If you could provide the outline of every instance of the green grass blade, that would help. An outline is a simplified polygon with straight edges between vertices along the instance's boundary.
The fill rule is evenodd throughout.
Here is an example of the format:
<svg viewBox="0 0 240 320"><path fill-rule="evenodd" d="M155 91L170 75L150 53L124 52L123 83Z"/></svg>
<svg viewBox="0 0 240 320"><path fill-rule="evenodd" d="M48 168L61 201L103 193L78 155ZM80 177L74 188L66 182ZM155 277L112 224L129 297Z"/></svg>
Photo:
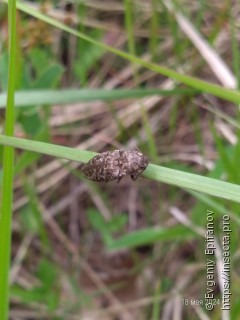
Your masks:
<svg viewBox="0 0 240 320"><path fill-rule="evenodd" d="M133 20L134 20L133 16L134 6L134 2L133 4L132 0L124 0L124 7L125 23L125 27L127 32L128 40L128 48L130 53L133 54L135 53L135 43L133 26L134 24Z"/></svg>
<svg viewBox="0 0 240 320"><path fill-rule="evenodd" d="M208 93L235 103L240 103L240 92L233 90L227 89L222 87L199 79L179 73L171 69L149 62L145 61L130 54L119 50L113 47L109 46L90 37L67 26L58 21L51 18L23 3L18 1L17 4L17 8L22 11L51 25L67 32L96 45L123 58L147 68L155 72L166 76L176 80L206 93ZM2 0L7 3L7 0Z"/></svg>
<svg viewBox="0 0 240 320"><path fill-rule="evenodd" d="M155 60L156 53L158 40L158 9L157 11L158 1L156 0L151 0L152 14L151 13L150 28L150 33L149 46L152 57L152 60Z"/></svg>
<svg viewBox="0 0 240 320"><path fill-rule="evenodd" d="M10 264L11 240L11 229L12 207L12 200L13 196L12 192L13 188L14 162L14 148L5 145L3 155L3 176L1 205L0 220L0 259L1 263L0 268L0 314L2 320L8 320L9 306L9 283L8 283ZM15 64L16 58L16 1L9 1L8 13L9 29L9 64L8 83L7 104L6 113L5 132L7 136L13 136L14 132L14 95L16 76L16 68Z"/></svg>
<svg viewBox="0 0 240 320"><path fill-rule="evenodd" d="M225 199L231 200L240 203L240 186L230 183L215 179L202 176L168 168L151 164L150 163L145 171L144 170L143 176L157 181L200 192L204 193ZM80 150L46 143L0 135L0 144L14 147L22 149L41 153L75 161L85 162L92 158L97 153Z"/></svg>
<svg viewBox="0 0 240 320"><path fill-rule="evenodd" d="M4 136L5 135L0 135L0 145L6 145L25 150L53 156L74 161L78 161L85 162L89 161L92 157L96 155L98 153L88 151L75 149L58 145L30 140Z"/></svg>
<svg viewBox="0 0 240 320"><path fill-rule="evenodd" d="M127 32L128 38L128 49L131 55L134 56L136 55L136 44L134 34L134 13L137 6L130 0L124 0L125 16L125 27ZM147 112L144 107L143 103L140 103L140 109L142 121L147 137L147 143L150 156L151 155L152 159L157 159L156 145L155 143L154 136L152 132ZM139 76L138 72L134 67L135 67L133 64L133 69L134 78L136 85L138 82Z"/></svg>
<svg viewBox="0 0 240 320"><path fill-rule="evenodd" d="M170 228L148 228L139 230L126 234L119 238L110 240L107 245L109 250L113 250L125 248L134 248L139 246L153 243L160 240L164 241L169 240L176 240L176 237L180 239L188 239L195 236L194 232L188 228L182 225L177 225Z"/></svg>
<svg viewBox="0 0 240 320"><path fill-rule="evenodd" d="M165 183L192 190L230 200L240 203L240 186L230 183L215 179L202 176L168 168L150 164L144 172L144 176L155 180L165 182Z"/></svg>
<svg viewBox="0 0 240 320"><path fill-rule="evenodd" d="M19 91L15 93L15 106L18 107L22 106L43 105L61 104L77 103L81 101L88 102L100 100L107 101L111 101L123 99L136 98L141 98L154 95L167 96L186 94L187 95L193 95L198 93L198 90L188 89L179 89L177 88L172 90L146 89L117 89L113 90L97 89L79 89L45 90L37 90ZM6 93L0 93L0 108L5 108L7 96Z"/></svg>

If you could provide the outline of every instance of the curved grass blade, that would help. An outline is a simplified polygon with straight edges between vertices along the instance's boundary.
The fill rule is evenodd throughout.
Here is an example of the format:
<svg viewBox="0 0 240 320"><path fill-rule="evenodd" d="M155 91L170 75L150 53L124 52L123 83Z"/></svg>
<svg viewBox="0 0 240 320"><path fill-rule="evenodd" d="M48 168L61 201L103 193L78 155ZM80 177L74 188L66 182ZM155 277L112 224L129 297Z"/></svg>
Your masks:
<svg viewBox="0 0 240 320"><path fill-rule="evenodd" d="M185 75L168 68L144 60L128 53L119 50L113 47L109 46L90 37L78 31L73 29L54 19L36 10L22 2L17 2L17 8L22 11L55 27L65 31L91 43L96 45L103 49L113 53L123 58L132 62L140 65L148 69L166 76L176 80L198 90L202 91L235 103L240 103L240 92L235 90L231 90L193 77ZM6 0L2 0L7 3L9 2Z"/></svg>
<svg viewBox="0 0 240 320"><path fill-rule="evenodd" d="M231 200L240 203L240 186L238 185L211 178L168 168L152 164L149 164L146 170L144 171L143 176L147 178L184 188L207 194L225 199ZM86 162L96 155L96 153L87 151L79 150L67 147L47 143L23 139L0 135L0 144L31 151L37 152L62 158L74 161Z"/></svg>

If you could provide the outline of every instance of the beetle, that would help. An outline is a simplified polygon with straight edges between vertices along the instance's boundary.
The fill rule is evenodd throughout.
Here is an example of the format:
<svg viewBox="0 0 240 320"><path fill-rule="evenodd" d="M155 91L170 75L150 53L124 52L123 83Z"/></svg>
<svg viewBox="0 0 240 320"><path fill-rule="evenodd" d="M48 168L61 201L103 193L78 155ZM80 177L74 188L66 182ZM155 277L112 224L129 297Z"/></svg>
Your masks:
<svg viewBox="0 0 240 320"><path fill-rule="evenodd" d="M93 181L102 181L106 182L111 181L117 179L119 183L123 176L130 175L133 181L137 179L140 174L145 170L149 163L147 157L137 150L115 150L113 151L108 151L101 153L97 155L91 159L85 164L81 165L80 169L83 175L87 178Z"/></svg>

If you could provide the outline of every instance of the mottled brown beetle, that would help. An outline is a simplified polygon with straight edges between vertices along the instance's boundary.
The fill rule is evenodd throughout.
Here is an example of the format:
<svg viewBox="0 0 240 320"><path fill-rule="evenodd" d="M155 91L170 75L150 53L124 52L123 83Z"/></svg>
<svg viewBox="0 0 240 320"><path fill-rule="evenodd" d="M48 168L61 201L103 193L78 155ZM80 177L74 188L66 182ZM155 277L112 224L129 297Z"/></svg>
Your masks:
<svg viewBox="0 0 240 320"><path fill-rule="evenodd" d="M136 180L139 175L145 170L148 165L148 161L147 157L140 152L136 150L130 150L126 151L120 150L114 150L101 153L91 159L88 163L81 165L80 169L83 175L87 178L94 181L104 181L106 182L118 179L118 184L122 177L126 175L131 175L132 180Z"/></svg>

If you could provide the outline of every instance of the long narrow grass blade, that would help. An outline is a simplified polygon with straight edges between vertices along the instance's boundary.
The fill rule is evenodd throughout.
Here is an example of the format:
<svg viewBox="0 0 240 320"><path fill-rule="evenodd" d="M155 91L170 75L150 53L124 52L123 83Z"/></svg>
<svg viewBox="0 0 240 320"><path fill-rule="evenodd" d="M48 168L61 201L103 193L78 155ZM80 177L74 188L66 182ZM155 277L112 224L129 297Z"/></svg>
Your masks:
<svg viewBox="0 0 240 320"><path fill-rule="evenodd" d="M3 173L2 194L1 201L0 224L0 298L0 314L2 320L8 320L9 306L9 282L8 282L10 263L11 241L11 230L12 208L12 198L14 167L14 149L9 146L5 146L3 156ZM8 13L9 23L9 63L8 82L7 105L6 111L5 132L7 136L13 136L14 132L14 99L15 81L16 73L15 68L16 46L16 1L9 1Z"/></svg>
<svg viewBox="0 0 240 320"><path fill-rule="evenodd" d="M185 172L164 167L151 164L150 163L145 171L144 170L143 176L157 181L200 192L230 200L240 203L240 186L219 180ZM0 135L0 144L14 147L30 151L38 152L74 161L86 162L93 157L96 153L87 151L79 150L67 147L46 143Z"/></svg>
<svg viewBox="0 0 240 320"><path fill-rule="evenodd" d="M61 104L59 105L73 103L97 101L97 100L110 101L133 98L141 98L154 95L167 96L179 95L183 94L188 95L193 95L198 93L198 90L188 89L178 89L178 88L171 90L145 89L117 89L113 90L97 89L73 89L51 90L48 89L44 90L37 90L19 91L15 93L15 107L24 106L38 105ZM0 93L0 108L5 108L6 104L6 100L7 96L6 93Z"/></svg>
<svg viewBox="0 0 240 320"><path fill-rule="evenodd" d="M18 1L17 6L18 9L53 26L65 31L102 48L134 63L138 64L151 70L176 80L198 90L208 93L235 103L240 103L240 92L234 90L230 90L222 87L199 79L189 76L182 74L171 69L149 62L125 52L119 50L113 47L109 46L90 37L78 31L73 29L54 19L49 17L42 13L36 10L22 2ZM6 0L4 0L4 2L9 2Z"/></svg>

